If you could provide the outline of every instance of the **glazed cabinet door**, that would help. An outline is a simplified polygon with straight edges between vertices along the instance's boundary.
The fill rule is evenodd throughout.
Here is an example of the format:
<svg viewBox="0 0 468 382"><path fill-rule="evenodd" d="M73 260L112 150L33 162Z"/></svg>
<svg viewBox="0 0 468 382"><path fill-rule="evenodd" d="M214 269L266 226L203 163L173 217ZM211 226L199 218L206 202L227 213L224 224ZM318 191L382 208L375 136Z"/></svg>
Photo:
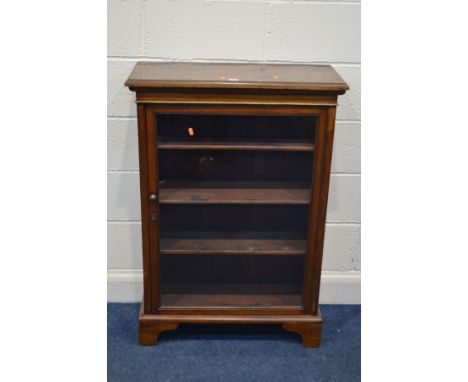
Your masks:
<svg viewBox="0 0 468 382"><path fill-rule="evenodd" d="M228 311L282 311L293 314L304 313L305 301L310 300L313 260L313 238L310 234L315 216L311 207L314 197L314 168L317 164L316 153L321 109L312 107L272 106L267 107L195 105L187 106L165 105L151 105L146 108L148 211L150 246L151 255L148 264L150 268L151 304L153 312L178 312L211 310Z"/></svg>

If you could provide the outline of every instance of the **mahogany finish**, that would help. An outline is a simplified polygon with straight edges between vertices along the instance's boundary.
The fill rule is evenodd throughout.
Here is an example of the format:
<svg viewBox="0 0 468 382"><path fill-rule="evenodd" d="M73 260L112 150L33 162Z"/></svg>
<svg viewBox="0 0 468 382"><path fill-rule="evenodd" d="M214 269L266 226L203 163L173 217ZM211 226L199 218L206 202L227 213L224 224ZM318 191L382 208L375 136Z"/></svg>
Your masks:
<svg viewBox="0 0 468 382"><path fill-rule="evenodd" d="M262 255L306 255L306 240L303 240L294 232L269 231L257 233L239 231L235 233L213 232L208 233L201 231L177 231L173 232L160 232L160 254L202 254L206 255L213 254L236 254L245 255L249 254Z"/></svg>
<svg viewBox="0 0 468 382"><path fill-rule="evenodd" d="M260 204L308 204L310 191L306 188L301 188L293 185L294 188L278 187L265 183L260 187L253 188L249 186L248 182L245 182L244 187L239 187L234 184L228 185L224 184L217 187L207 188L197 187L197 183L192 185L186 183L177 185L171 184L160 186L159 199L160 204Z"/></svg>
<svg viewBox="0 0 468 382"><path fill-rule="evenodd" d="M139 322L140 345L155 345L160 332L177 329L180 323L282 324L284 329L300 334L305 347L319 347L322 320L318 306L324 236L337 98L349 88L331 66L244 64L142 63L137 64L125 84L136 93L138 121L141 211L143 245L144 293Z"/></svg>
<svg viewBox="0 0 468 382"><path fill-rule="evenodd" d="M169 141L165 142L160 140L158 144L158 149L162 150L166 149L179 150L224 150L247 151L307 151L314 151L314 145L305 143L265 142L251 143L233 141L229 142L186 142L182 143Z"/></svg>
<svg viewBox="0 0 468 382"><path fill-rule="evenodd" d="M349 87L330 65L290 65L244 64L169 63L138 62L125 84L132 90L149 89L157 91L166 88L190 88L195 89L206 88L231 89L260 89L327 91L342 95Z"/></svg>

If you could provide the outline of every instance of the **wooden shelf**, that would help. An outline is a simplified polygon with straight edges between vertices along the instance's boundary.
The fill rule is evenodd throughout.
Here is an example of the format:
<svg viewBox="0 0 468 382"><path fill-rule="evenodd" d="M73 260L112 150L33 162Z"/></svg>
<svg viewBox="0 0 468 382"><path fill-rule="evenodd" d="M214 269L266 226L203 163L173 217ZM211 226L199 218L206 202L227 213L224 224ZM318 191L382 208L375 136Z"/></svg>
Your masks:
<svg viewBox="0 0 468 382"><path fill-rule="evenodd" d="M161 294L161 305L166 308L173 307L182 307L186 308L193 307L265 307L300 307L302 302L302 295L284 295L240 294L211 295L193 294Z"/></svg>
<svg viewBox="0 0 468 382"><path fill-rule="evenodd" d="M274 232L270 231L266 232L241 232L205 231L201 232L193 231L174 231L166 232L162 231L160 234L160 254L175 254L230 255L284 255L301 256L306 254L306 244L305 235L297 232Z"/></svg>
<svg viewBox="0 0 468 382"><path fill-rule="evenodd" d="M275 307L300 308L302 305L302 295L300 292L301 287L297 285L283 284L208 284L164 284L161 296L161 304L162 308L177 308L200 307L210 308L225 307Z"/></svg>
<svg viewBox="0 0 468 382"><path fill-rule="evenodd" d="M289 142L269 142L221 141L162 141L160 140L158 144L158 149L173 150L226 150L249 151L283 151L306 152L310 152L314 151L314 145L311 143Z"/></svg>
<svg viewBox="0 0 468 382"><path fill-rule="evenodd" d="M159 200L160 204L273 204L296 205L306 205L310 203L310 188L302 184L284 182L280 183L270 182L212 182L208 183L198 182L167 182L159 184Z"/></svg>

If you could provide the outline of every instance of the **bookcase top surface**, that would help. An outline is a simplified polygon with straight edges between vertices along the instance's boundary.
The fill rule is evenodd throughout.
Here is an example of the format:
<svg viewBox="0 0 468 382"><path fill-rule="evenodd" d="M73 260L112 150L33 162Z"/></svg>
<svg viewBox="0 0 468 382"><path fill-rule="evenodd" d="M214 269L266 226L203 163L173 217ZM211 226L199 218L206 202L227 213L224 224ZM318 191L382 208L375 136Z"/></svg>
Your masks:
<svg viewBox="0 0 468 382"><path fill-rule="evenodd" d="M349 89L348 85L330 65L254 64L196 63L186 63L138 62L125 83L131 90L167 88L203 88L232 89L260 89L297 90L318 92L322 91L342 94Z"/></svg>

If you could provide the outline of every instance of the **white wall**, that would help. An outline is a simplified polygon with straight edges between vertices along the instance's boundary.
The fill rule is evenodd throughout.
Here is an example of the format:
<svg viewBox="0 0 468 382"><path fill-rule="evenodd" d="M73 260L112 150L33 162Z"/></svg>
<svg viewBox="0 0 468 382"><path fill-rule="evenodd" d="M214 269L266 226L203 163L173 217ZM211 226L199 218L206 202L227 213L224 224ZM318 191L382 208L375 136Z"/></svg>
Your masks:
<svg viewBox="0 0 468 382"><path fill-rule="evenodd" d="M321 296L321 303L360 303L360 1L344 1L220 0L108 0L108 301L141 301L141 252L137 141L134 94L122 85L136 62L141 60L156 61L256 62L287 63L330 63L350 85L351 90L339 99L326 234Z"/></svg>

